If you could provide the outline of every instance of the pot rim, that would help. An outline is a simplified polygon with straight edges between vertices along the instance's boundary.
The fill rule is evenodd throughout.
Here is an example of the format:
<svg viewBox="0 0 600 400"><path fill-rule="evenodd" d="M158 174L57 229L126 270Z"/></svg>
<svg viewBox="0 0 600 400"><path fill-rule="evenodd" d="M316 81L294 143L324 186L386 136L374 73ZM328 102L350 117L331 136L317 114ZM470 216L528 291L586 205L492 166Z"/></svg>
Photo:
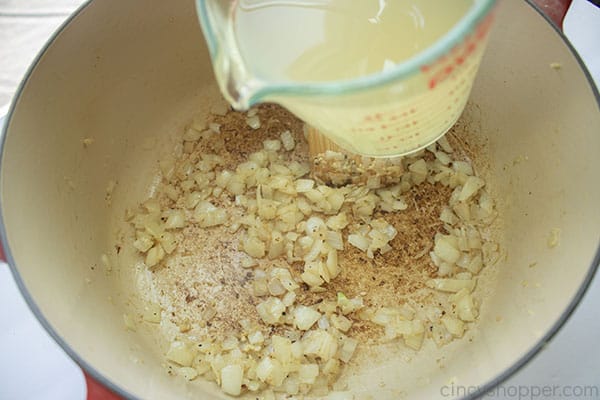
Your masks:
<svg viewBox="0 0 600 400"><path fill-rule="evenodd" d="M29 308L40 323L53 339L67 354L74 361L95 380L113 392L126 399L137 399L128 390L117 385L97 370L74 350L57 332L43 314L33 299L20 275L8 244L4 220L4 210L0 205L0 243L4 252L5 258L17 285ZM583 282L566 308L544 336L537 340L534 346L505 370L494 378L483 384L475 391L462 398L466 400L475 399L498 386L519 371L539 353L552 339L567 321L577 308L590 285L600 264L600 242ZM86 0L60 26L50 37L37 55L25 74L10 104L6 116L0 115L0 167L2 162L6 137L12 117L18 105L21 96L29 79L49 48L63 31L94 1ZM600 110L600 94L588 70L577 52L564 34L540 8L531 0L525 0L528 5L550 24L575 58L590 86ZM0 183L2 178L0 168Z"/></svg>

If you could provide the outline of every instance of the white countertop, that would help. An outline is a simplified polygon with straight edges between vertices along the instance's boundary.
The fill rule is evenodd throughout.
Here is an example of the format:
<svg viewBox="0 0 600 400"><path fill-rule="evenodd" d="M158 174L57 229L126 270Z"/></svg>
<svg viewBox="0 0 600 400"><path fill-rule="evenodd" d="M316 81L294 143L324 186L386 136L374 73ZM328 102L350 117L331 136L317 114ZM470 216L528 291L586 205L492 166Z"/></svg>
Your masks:
<svg viewBox="0 0 600 400"><path fill-rule="evenodd" d="M22 298L6 265L0 264L0 400L42 399L71 400L85 399L86 393L85 384L81 370L46 333L31 312ZM549 345L518 373L502 385L502 389L489 397L505 399L576 398L577 390L586 386L600 387L600 320L598 310L600 303L600 277L596 276L579 307ZM21 77L37 51L61 22L81 1L77 0L0 0L0 105L0 113L4 110ZM596 82L600 87L600 10L584 0L574 0L564 24L565 31L591 72ZM536 395L535 389L545 386L557 386L560 390L553 396ZM597 391L589 396L577 398L600 399ZM523 394L529 393L518 397L517 389Z"/></svg>

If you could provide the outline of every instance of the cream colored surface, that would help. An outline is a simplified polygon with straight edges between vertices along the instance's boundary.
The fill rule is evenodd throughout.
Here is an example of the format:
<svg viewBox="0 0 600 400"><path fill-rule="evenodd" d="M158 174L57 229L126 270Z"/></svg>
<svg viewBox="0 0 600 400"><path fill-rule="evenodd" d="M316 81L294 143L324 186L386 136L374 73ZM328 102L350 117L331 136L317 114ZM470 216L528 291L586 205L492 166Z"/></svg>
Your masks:
<svg viewBox="0 0 600 400"><path fill-rule="evenodd" d="M208 396L223 397L208 384L188 384L166 375L160 364L160 351L139 326L137 332L125 331L123 317L131 300L130 265L115 266L108 275L100 262L100 254L110 251L125 208L141 200L151 182L148 172L190 113L208 104L207 93L217 95L212 72L190 1L166 2L156 0L122 2L112 0L92 3L59 37L36 68L17 104L8 129L2 164L2 207L11 253L25 286L51 326L80 357L121 388L140 398L186 398ZM470 114L471 126L489 141L494 179L504 218L507 258L500 266L494 294L484 302L479 328L471 343L464 341L439 350L430 347L408 362L403 357L388 357L352 383L376 398L435 398L451 379L462 385L480 385L499 375L534 345L560 317L584 279L598 245L600 188L590 183L597 181L600 115L592 93L572 55L553 30L524 2L504 2L473 92ZM561 228L560 244L551 250L546 243L552 228ZM104 201L109 180L117 181L111 207ZM83 147L83 138L94 138L93 144ZM549 68L554 61L562 64L560 70Z"/></svg>

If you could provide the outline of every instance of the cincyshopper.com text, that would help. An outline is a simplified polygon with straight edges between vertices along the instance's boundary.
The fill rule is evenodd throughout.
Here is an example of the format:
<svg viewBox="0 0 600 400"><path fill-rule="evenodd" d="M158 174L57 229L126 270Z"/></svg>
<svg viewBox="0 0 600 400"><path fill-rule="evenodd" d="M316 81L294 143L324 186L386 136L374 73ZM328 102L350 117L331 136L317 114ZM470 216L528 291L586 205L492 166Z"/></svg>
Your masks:
<svg viewBox="0 0 600 400"><path fill-rule="evenodd" d="M440 388L440 393L442 397L453 398L459 398L475 394L482 398L502 398L522 400L553 399L600 399L600 386L592 385L501 385L494 388L487 392L483 392L480 387L474 386L453 385L445 385Z"/></svg>

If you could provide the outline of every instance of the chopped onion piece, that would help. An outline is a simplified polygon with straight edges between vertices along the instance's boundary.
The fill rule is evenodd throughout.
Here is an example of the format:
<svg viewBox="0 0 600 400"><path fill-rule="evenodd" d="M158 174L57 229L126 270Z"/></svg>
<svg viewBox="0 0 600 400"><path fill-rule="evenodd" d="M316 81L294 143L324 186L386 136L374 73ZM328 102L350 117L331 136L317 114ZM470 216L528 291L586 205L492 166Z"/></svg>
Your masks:
<svg viewBox="0 0 600 400"><path fill-rule="evenodd" d="M325 237L325 243L335 250L344 250L342 235L340 232L334 231L327 231Z"/></svg>
<svg viewBox="0 0 600 400"><path fill-rule="evenodd" d="M199 375L197 370L195 368L189 367L181 367L179 370L179 374L185 379L189 381L193 380Z"/></svg>
<svg viewBox="0 0 600 400"><path fill-rule="evenodd" d="M475 195L485 184L485 183L480 177L470 176L465 183L458 197L458 201L462 202L466 201Z"/></svg>
<svg viewBox="0 0 600 400"><path fill-rule="evenodd" d="M282 144L280 140L274 139L276 140L267 140L263 141L263 145L264 149L268 151L272 151L276 152L280 150L282 146Z"/></svg>
<svg viewBox="0 0 600 400"><path fill-rule="evenodd" d="M280 386L285 378L284 370L283 369L281 363L277 360L267 356L260 361L256 367L256 374L258 378L262 381L267 383L273 386Z"/></svg>
<svg viewBox="0 0 600 400"><path fill-rule="evenodd" d="M364 306L362 298L357 297L350 299L346 297L344 293L338 291L337 298L337 305L340 309L344 315L346 315L355 311L356 311Z"/></svg>
<svg viewBox="0 0 600 400"><path fill-rule="evenodd" d="M334 357L338 349L338 345L337 341L329 332L321 330L311 330L313 331L308 331L302 339L302 343L304 347L304 354L308 356L315 356L319 357L323 360L326 361Z"/></svg>
<svg viewBox="0 0 600 400"><path fill-rule="evenodd" d="M272 355L284 365L288 365L292 359L291 347L291 343L290 339L277 335L272 335L271 342L273 347L273 351Z"/></svg>
<svg viewBox="0 0 600 400"><path fill-rule="evenodd" d="M233 364L234 365L228 365L222 368L220 373L221 383L221 387L225 393L235 396L241 395L241 388L243 377L243 370L242 366Z"/></svg>
<svg viewBox="0 0 600 400"><path fill-rule="evenodd" d="M195 356L195 353L191 347L187 344L181 341L172 341L166 355L167 360L174 362L182 366L190 367L191 366Z"/></svg>
<svg viewBox="0 0 600 400"><path fill-rule="evenodd" d="M294 149L295 145L295 141L290 131L286 130L280 134L281 141L285 150L290 151Z"/></svg>
<svg viewBox="0 0 600 400"><path fill-rule="evenodd" d="M355 339L351 338L347 338L343 340L340 350L339 355L340 360L344 362L344 363L348 363L350 360L356 349L358 345L358 341Z"/></svg>
<svg viewBox="0 0 600 400"><path fill-rule="evenodd" d="M446 329L447 329L449 333L456 337L462 337L465 330L465 326L464 322L459 319L446 315L441 318L441 321Z"/></svg>
<svg viewBox="0 0 600 400"><path fill-rule="evenodd" d="M145 260L145 264L150 268L154 267L155 266L163 259L165 255L165 251L164 250L160 244L158 244L153 247L147 252Z"/></svg>
<svg viewBox="0 0 600 400"><path fill-rule="evenodd" d="M325 228L325 222L320 218L315 216L311 216L306 222L306 235L309 236L315 236L322 232Z"/></svg>
<svg viewBox="0 0 600 400"><path fill-rule="evenodd" d="M185 215L182 210L173 210L169 215L165 224L165 228L168 229L174 229L181 228L185 227L186 223L186 220Z"/></svg>
<svg viewBox="0 0 600 400"><path fill-rule="evenodd" d="M314 180L310 179L299 179L295 181L295 188L298 193L304 193L309 191L313 189L315 183Z"/></svg>
<svg viewBox="0 0 600 400"><path fill-rule="evenodd" d="M424 159L420 159L415 162L411 164L408 168L411 173L412 179L415 184L419 184L425 181L428 172L426 163Z"/></svg>
<svg viewBox="0 0 600 400"><path fill-rule="evenodd" d="M333 230L338 231L343 229L347 226L349 222L347 216L344 212L342 212L334 216L328 218L326 222L327 227L328 227Z"/></svg>
<svg viewBox="0 0 600 400"><path fill-rule="evenodd" d="M262 332L260 331L256 331L248 335L248 342L254 345L258 344L262 344L264 341L264 336Z"/></svg>
<svg viewBox="0 0 600 400"><path fill-rule="evenodd" d="M318 364L303 364L299 366L298 375L301 383L308 384L313 384L315 381L319 373L319 368Z"/></svg>
<svg viewBox="0 0 600 400"><path fill-rule="evenodd" d="M248 117L246 120L247 125L252 129L255 130L260 128L261 124L260 119L258 115L253 115L255 116Z"/></svg>
<svg viewBox="0 0 600 400"><path fill-rule="evenodd" d="M455 294L449 297L449 299L455 306L456 311L460 319L464 321L474 321L478 314L478 312L476 308L471 294L469 289L463 288Z"/></svg>
<svg viewBox="0 0 600 400"><path fill-rule="evenodd" d="M348 237L348 243L357 248L363 251L367 251L369 247L371 242L368 238L361 235L355 234L350 234Z"/></svg>
<svg viewBox="0 0 600 400"><path fill-rule="evenodd" d="M154 303L148 303L144 305L144 307L142 317L145 321L153 323L160 323L161 319L161 308L158 304Z"/></svg>
<svg viewBox="0 0 600 400"><path fill-rule="evenodd" d="M258 237L248 236L242 243L244 251L251 257L260 258L264 257L266 251L266 247L265 243L260 240Z"/></svg>
<svg viewBox="0 0 600 400"><path fill-rule="evenodd" d="M294 323L297 328L305 331L309 329L318 321L321 316L319 312L309 307L298 305L294 310Z"/></svg>
<svg viewBox="0 0 600 400"><path fill-rule="evenodd" d="M270 298L260 303L256 307L259 315L264 322L268 324L277 324L280 320L282 315L286 308L280 299L274 297L270 297Z"/></svg>
<svg viewBox="0 0 600 400"><path fill-rule="evenodd" d="M343 332L347 332L351 327L352 325L352 321L344 316L342 315L333 314L330 318L331 322L332 325L337 329Z"/></svg>
<svg viewBox="0 0 600 400"><path fill-rule="evenodd" d="M461 253L453 244L448 235L437 235L435 239L434 249L434 253L441 259L453 265L459 258Z"/></svg>
<svg viewBox="0 0 600 400"><path fill-rule="evenodd" d="M199 140L201 137L201 133L197 130L193 128L188 128L185 132L183 136L183 140L185 141L189 141L191 142Z"/></svg>
<svg viewBox="0 0 600 400"><path fill-rule="evenodd" d="M445 278L443 279L432 279L427 282L427 286L441 291L454 293L458 292L462 289L466 289L472 291L475 286L475 279L457 279Z"/></svg>
<svg viewBox="0 0 600 400"><path fill-rule="evenodd" d="M154 242L154 241L151 236L144 232L140 232L142 231L136 233L137 239L134 241L133 246L139 251L143 253L147 252L153 246Z"/></svg>

